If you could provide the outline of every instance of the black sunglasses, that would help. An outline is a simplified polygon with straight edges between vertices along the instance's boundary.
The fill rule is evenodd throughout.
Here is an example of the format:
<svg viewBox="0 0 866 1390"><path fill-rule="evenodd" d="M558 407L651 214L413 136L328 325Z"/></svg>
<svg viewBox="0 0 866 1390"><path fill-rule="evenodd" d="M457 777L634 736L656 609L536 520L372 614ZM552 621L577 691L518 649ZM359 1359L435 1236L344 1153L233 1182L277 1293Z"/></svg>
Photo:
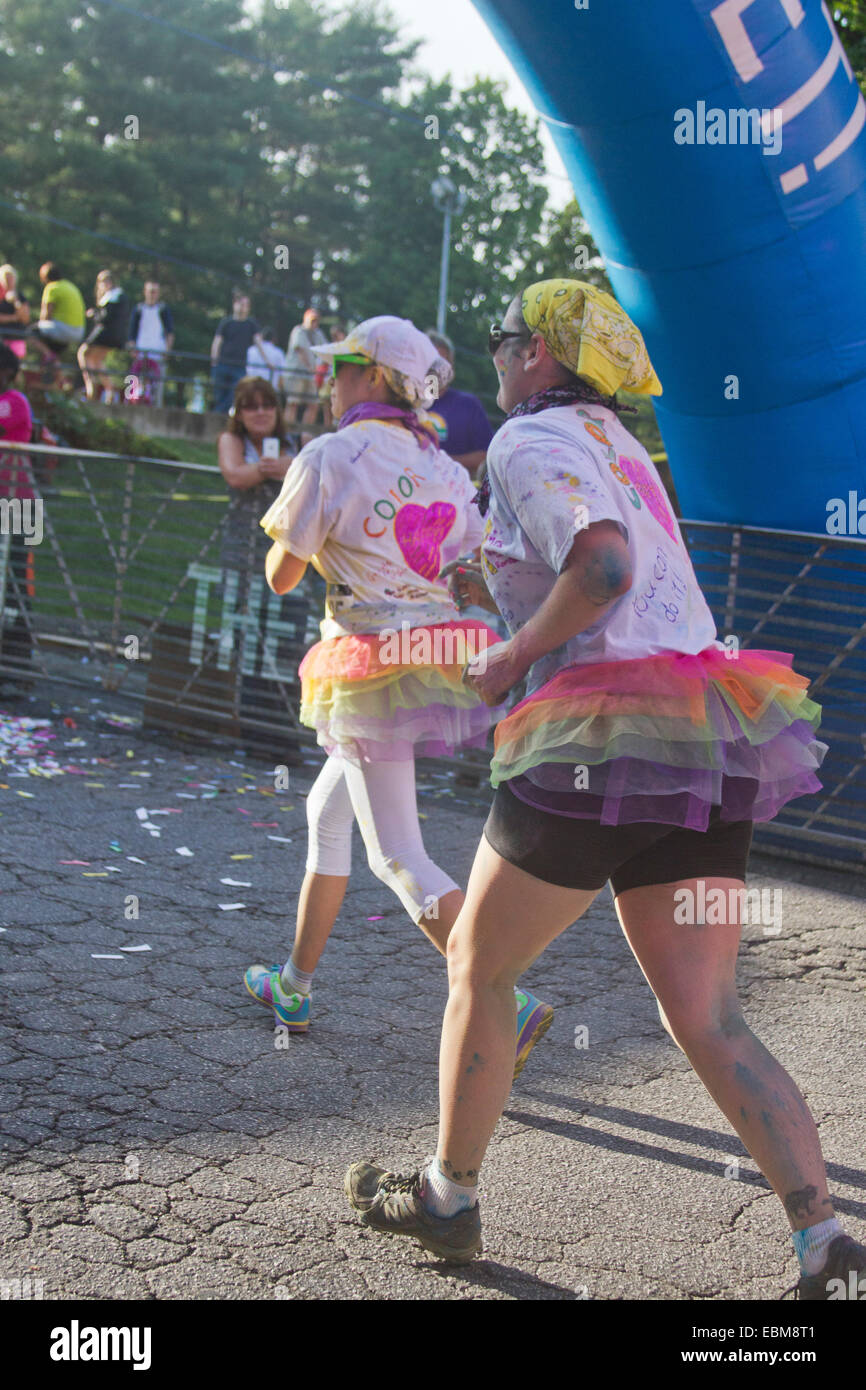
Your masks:
<svg viewBox="0 0 866 1390"><path fill-rule="evenodd" d="M531 338L531 332L526 328L515 331L507 331L499 325L495 324L490 327L488 342L488 349L491 356L495 355L504 341L510 338Z"/></svg>

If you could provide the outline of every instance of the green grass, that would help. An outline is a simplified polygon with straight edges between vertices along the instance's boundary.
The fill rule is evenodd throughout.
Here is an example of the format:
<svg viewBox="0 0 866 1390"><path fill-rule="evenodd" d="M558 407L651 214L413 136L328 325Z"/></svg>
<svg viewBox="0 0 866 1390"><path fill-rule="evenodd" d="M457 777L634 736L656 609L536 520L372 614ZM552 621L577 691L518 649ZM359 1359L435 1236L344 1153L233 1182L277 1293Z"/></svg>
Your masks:
<svg viewBox="0 0 866 1390"><path fill-rule="evenodd" d="M163 448L170 449L178 457L184 461L213 467L217 471L217 447L216 442L210 443L182 438L155 435L151 437Z"/></svg>
<svg viewBox="0 0 866 1390"><path fill-rule="evenodd" d="M169 595L184 578L191 562L219 567L221 543L219 533L201 556L199 550L225 514L230 499L221 478L200 474L144 464L135 464L131 492L127 494L127 466L123 460L84 460L82 474L75 459L62 458L46 502L46 536L35 555L36 592L34 606L37 618L50 618L78 636L84 635L63 571L64 565L80 602L88 628L104 640L113 628L116 596L121 593L119 632L121 638L156 619ZM190 623L196 585L188 581L165 615L166 622ZM47 532L50 523L63 558L60 562ZM115 548L115 560L104 531ZM125 562L128 568L121 576L118 570Z"/></svg>

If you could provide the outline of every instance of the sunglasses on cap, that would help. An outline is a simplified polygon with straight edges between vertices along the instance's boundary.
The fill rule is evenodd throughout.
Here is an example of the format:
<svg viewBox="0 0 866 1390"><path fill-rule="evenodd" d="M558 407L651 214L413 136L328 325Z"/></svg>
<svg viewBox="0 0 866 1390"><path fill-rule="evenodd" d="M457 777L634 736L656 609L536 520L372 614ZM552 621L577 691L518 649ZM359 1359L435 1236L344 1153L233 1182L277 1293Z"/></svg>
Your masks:
<svg viewBox="0 0 866 1390"><path fill-rule="evenodd" d="M343 364L347 363L368 366L372 366L373 364L370 358L358 353L349 353L347 354L335 355L332 361L332 378L336 378L338 367Z"/></svg>
<svg viewBox="0 0 866 1390"><path fill-rule="evenodd" d="M506 330L497 323L490 327L488 342L488 350L491 356L495 355L504 341L510 338L523 338L528 339L532 336L530 331L527 327L520 330Z"/></svg>

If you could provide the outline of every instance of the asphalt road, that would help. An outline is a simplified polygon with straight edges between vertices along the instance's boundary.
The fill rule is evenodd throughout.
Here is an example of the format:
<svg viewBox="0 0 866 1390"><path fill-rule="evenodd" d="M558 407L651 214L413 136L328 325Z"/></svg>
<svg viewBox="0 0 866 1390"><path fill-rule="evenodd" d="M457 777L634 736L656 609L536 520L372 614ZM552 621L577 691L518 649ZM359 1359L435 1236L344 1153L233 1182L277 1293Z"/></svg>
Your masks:
<svg viewBox="0 0 866 1390"><path fill-rule="evenodd" d="M616 924L609 892L536 963L526 983L557 1007L555 1023L516 1084L483 1171L484 1257L463 1270L437 1264L409 1243L385 1241L362 1229L342 1197L342 1171L355 1158L374 1156L391 1167L413 1169L435 1146L438 1036L447 989L443 962L367 868L359 841L350 892L315 981L311 1031L278 1048L269 1015L243 991L242 972L250 962L285 959L305 850L304 794L316 773L314 763L291 772L289 790L275 793L272 769L225 750L179 747L106 722L85 700L68 728L55 709L51 753L79 770L54 777L20 775L21 757L0 768L0 926L6 1002L0 1032L3 1124L0 1272L8 1298L23 1279L45 1299L409 1299L560 1300L777 1298L798 1274L781 1207L659 1023L654 1001ZM740 970L747 1017L801 1085L819 1123L841 1218L860 1240L866 1236L866 1157L863 1146L866 945L862 878L753 855L751 885L781 889L784 919L778 936L747 927ZM445 781L420 796L428 847L461 882L467 876L485 813ZM577 1027L588 1028L588 1047L574 1047Z"/></svg>

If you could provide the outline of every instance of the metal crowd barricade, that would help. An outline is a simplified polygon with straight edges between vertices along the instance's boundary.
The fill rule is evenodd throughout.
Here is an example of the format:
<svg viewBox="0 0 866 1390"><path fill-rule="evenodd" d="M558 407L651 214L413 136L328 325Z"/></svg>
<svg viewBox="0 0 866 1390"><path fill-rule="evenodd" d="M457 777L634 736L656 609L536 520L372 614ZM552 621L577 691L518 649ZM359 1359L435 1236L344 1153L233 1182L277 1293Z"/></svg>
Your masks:
<svg viewBox="0 0 866 1390"><path fill-rule="evenodd" d="M741 648L766 648L792 653L794 669L810 679L809 695L823 707L818 736L829 748L818 774L824 790L788 803L773 822L755 825L755 848L798 860L861 870L866 869L866 541L851 537L689 521L680 522L696 573L715 617L720 637L735 638Z"/></svg>
<svg viewBox="0 0 866 1390"><path fill-rule="evenodd" d="M0 678L81 686L123 693L140 702L145 726L239 740L279 762L315 745L314 735L299 724L298 664L304 651L317 638L325 587L310 569L301 590L279 599L266 588L260 559L263 534L250 513L245 556L226 565L224 545L235 507L219 472L204 466L33 445L3 445L0 470L18 460L40 509L41 540L27 543L24 502L0 494L0 611L4 618L0 648ZM822 792L790 802L771 824L755 826L755 847L784 857L863 870L866 860L866 541L855 538L686 521L680 524L722 639L793 653L795 668L811 680L810 694L824 707L820 736L830 747L820 773ZM451 773L486 798L489 755L475 749L424 767L423 773Z"/></svg>
<svg viewBox="0 0 866 1390"><path fill-rule="evenodd" d="M298 662L313 639L323 603L323 585L311 571L296 592L279 598L267 589L260 559L268 544L252 510L235 529L233 559L226 561L224 542L244 497L231 498L220 473L205 466L85 452L56 446L3 446L0 470L15 461L33 496L32 502L0 497L0 537L5 543L5 594L0 676L28 686L37 681L101 687L141 701L145 726L219 735L241 741L281 761L315 739L298 724ZM35 542L37 512L40 538Z"/></svg>

